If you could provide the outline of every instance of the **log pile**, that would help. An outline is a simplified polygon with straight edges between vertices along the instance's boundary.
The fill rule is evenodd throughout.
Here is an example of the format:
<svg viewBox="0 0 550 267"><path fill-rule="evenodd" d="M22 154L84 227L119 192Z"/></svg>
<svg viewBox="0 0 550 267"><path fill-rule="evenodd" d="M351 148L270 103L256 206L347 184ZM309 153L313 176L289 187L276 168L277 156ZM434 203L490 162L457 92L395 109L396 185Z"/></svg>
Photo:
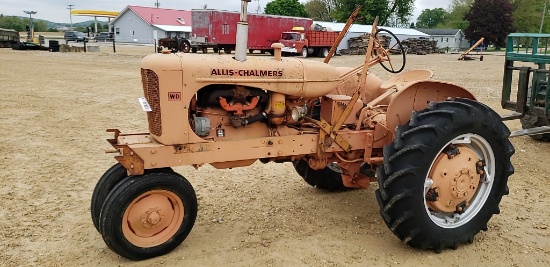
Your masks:
<svg viewBox="0 0 550 267"><path fill-rule="evenodd" d="M435 53L437 49L437 41L433 40L430 40L426 38L410 38L408 39L400 41L402 45L407 54L411 54L426 55L426 54Z"/></svg>
<svg viewBox="0 0 550 267"><path fill-rule="evenodd" d="M370 38L370 34L365 34L363 35L358 37L350 38L348 40L349 49L343 49L339 50L340 55L341 54L348 55L364 55L366 52ZM380 35L379 37L381 45L385 48L388 49L391 41L391 37L387 36Z"/></svg>

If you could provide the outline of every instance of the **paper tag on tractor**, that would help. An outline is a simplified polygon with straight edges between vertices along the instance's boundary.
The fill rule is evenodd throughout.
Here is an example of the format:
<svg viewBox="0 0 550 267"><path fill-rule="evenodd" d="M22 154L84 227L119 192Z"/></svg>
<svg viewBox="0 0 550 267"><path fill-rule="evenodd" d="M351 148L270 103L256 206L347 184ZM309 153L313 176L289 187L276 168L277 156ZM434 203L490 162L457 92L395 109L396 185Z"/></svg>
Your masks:
<svg viewBox="0 0 550 267"><path fill-rule="evenodd" d="M143 111L147 112L151 112L152 110L146 98L144 97L139 97L138 100L141 106Z"/></svg>

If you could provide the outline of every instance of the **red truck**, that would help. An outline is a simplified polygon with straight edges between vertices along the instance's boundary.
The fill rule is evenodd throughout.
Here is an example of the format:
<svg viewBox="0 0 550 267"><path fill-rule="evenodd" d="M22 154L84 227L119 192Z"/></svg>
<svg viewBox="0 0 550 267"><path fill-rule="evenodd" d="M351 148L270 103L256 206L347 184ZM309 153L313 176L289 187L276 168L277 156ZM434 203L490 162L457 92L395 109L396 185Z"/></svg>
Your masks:
<svg viewBox="0 0 550 267"><path fill-rule="evenodd" d="M197 37L205 37L206 41L216 43L218 48L226 53L230 53L235 50L236 40L236 27L237 23L240 19L240 13L238 12L205 9L201 10L191 10L192 16L192 36ZM279 41L282 33L294 27L302 27L305 29L309 29L313 23L313 19L305 18L271 15L247 14L247 20L249 25L248 36L248 47L250 53L257 49L263 53L268 52L273 53L271 45Z"/></svg>
<svg viewBox="0 0 550 267"><path fill-rule="evenodd" d="M339 32L325 31L318 31L314 30L308 31L304 31L303 28L295 28L290 32L282 32L280 41L285 47L281 50L285 53L298 53L304 58L310 55L316 55L320 57L326 57L328 54L331 47L338 38Z"/></svg>

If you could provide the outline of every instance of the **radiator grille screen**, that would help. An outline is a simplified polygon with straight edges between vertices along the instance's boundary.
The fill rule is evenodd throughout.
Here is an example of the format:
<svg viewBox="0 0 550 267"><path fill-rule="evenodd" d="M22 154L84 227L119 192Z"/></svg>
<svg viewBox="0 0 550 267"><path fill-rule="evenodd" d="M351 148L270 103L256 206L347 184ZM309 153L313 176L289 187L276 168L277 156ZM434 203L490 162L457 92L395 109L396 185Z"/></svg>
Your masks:
<svg viewBox="0 0 550 267"><path fill-rule="evenodd" d="M154 71L147 69L142 69L141 71L142 83L144 91L144 94L152 110L151 112L147 112L149 128L150 133L157 136L161 136L162 134L161 114L159 92L159 86L158 77Z"/></svg>

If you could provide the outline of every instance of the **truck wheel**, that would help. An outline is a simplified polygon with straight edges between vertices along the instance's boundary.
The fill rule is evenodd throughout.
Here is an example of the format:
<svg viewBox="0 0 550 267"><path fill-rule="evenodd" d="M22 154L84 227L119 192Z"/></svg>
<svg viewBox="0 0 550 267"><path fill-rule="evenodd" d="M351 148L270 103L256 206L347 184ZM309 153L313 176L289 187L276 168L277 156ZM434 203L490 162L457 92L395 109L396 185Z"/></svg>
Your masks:
<svg viewBox="0 0 550 267"><path fill-rule="evenodd" d="M321 48L319 51L319 57L326 58L328 56L329 52L330 51L326 48Z"/></svg>
<svg viewBox="0 0 550 267"><path fill-rule="evenodd" d="M179 40L179 45L178 47L180 52L187 53L189 53L191 46L189 41L184 39L180 39L182 40Z"/></svg>
<svg viewBox="0 0 550 267"><path fill-rule="evenodd" d="M224 53L226 54L230 54L231 53L231 49L227 48L224 48Z"/></svg>
<svg viewBox="0 0 550 267"><path fill-rule="evenodd" d="M296 171L304 180L308 184L319 189L330 191L344 191L350 189L343 185L343 183L341 175L341 171L337 165L331 162L327 167L323 169L317 170L312 169L309 165L304 159L299 159L301 160L294 161L293 164Z"/></svg>
<svg viewBox="0 0 550 267"><path fill-rule="evenodd" d="M301 57L303 58L307 58L308 54L308 51L307 47L303 46L305 47L302 47L301 52Z"/></svg>
<svg viewBox="0 0 550 267"><path fill-rule="evenodd" d="M208 52L208 48L204 47L202 49L202 53L206 53L205 54Z"/></svg>
<svg viewBox="0 0 550 267"><path fill-rule="evenodd" d="M197 53L197 49L198 50L196 47L192 47L194 48L191 48L191 52L193 53Z"/></svg>
<svg viewBox="0 0 550 267"><path fill-rule="evenodd" d="M526 129L550 125L550 121L547 118L543 117L539 117L535 115L526 114L523 118L520 119L521 124L523 129ZM544 134L528 135L532 138L537 141L550 142L550 133L546 133Z"/></svg>
<svg viewBox="0 0 550 267"><path fill-rule="evenodd" d="M193 186L182 176L175 173L152 173L139 176L130 176L122 180L109 194L102 208L100 216L100 231L107 246L121 256L134 260L142 260L166 254L181 244L190 232L194 224L197 214L197 201Z"/></svg>
<svg viewBox="0 0 550 267"><path fill-rule="evenodd" d="M376 195L383 220L395 235L412 247L440 251L446 248L456 248L460 243L473 242L474 236L481 230L487 231L487 224L492 215L499 213L499 204L503 195L508 194L507 179L514 172L510 159L515 150L508 139L510 132L500 119L499 115L489 108L475 101L466 98L432 104L423 111L413 113L410 123L397 127L393 143L384 147L384 165L377 170L379 185Z"/></svg>
<svg viewBox="0 0 550 267"><path fill-rule="evenodd" d="M220 50L216 47L214 47L213 50L214 53L218 53L219 51Z"/></svg>
<svg viewBox="0 0 550 267"><path fill-rule="evenodd" d="M115 164L104 173L98 181L93 191L91 199L91 215L94 226L99 232L99 218L102 206L111 190L122 180L128 176L127 170L119 163ZM170 168L162 168L158 169L153 169L145 170L145 173L176 173Z"/></svg>

